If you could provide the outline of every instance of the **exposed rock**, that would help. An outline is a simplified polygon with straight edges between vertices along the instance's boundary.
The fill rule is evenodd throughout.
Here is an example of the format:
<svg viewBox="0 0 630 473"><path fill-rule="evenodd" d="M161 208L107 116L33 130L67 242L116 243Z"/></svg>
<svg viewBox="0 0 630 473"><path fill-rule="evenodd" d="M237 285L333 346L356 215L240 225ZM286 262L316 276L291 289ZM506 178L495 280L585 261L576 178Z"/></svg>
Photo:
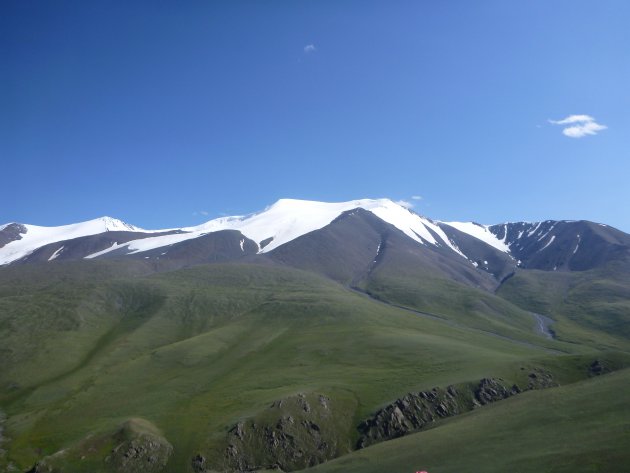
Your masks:
<svg viewBox="0 0 630 473"><path fill-rule="evenodd" d="M527 390L542 389L559 386L559 384L554 381L553 376L549 371L540 368L536 368L528 374L528 381Z"/></svg>
<svg viewBox="0 0 630 473"><path fill-rule="evenodd" d="M27 471L27 473L51 473L55 470L49 465L47 465L43 462L37 462L32 468Z"/></svg>
<svg viewBox="0 0 630 473"><path fill-rule="evenodd" d="M462 386L458 389L454 386L449 386L445 389L435 388L429 391L410 393L379 410L371 417L363 421L358 427L360 435L356 448L364 448L372 444L399 437L418 430L439 419L456 415L490 403L505 399L521 392L520 388L515 384L510 386L503 380L499 378L483 378L474 386ZM541 369L535 369L529 376L529 383L527 389L539 389L557 386L550 373Z"/></svg>
<svg viewBox="0 0 630 473"><path fill-rule="evenodd" d="M300 394L272 403L270 407L254 419L238 423L228 431L227 445L223 453L223 462L219 465L203 466L208 470L251 471L261 469L278 469L284 471L292 471L313 466L335 457L350 450L349 445L341 445L341 437L338 433L339 421L346 422L349 430L351 414L336 412L334 403L323 394Z"/></svg>
<svg viewBox="0 0 630 473"><path fill-rule="evenodd" d="M133 419L126 422L115 431L98 435L88 435L79 443L67 449L63 449L38 461L29 471L29 473L67 473L75 471L77 462L82 462L84 471L90 471L86 465L90 465L94 471L102 471L126 473L158 473L163 471L172 453L173 449L169 442L162 436L154 425L143 419ZM114 445L107 456L103 458L102 450L103 445Z"/></svg>
<svg viewBox="0 0 630 473"><path fill-rule="evenodd" d="M450 385L446 390L438 388L429 391L410 393L380 410L373 416L362 422L357 428L361 434L357 444L357 448L363 448L378 442L403 436L413 431L418 430L440 418L452 416L471 408L470 402L462 403L458 397L456 389Z"/></svg>
<svg viewBox="0 0 630 473"><path fill-rule="evenodd" d="M328 409L328 404L329 398L325 397L327 396L320 395L319 398L319 402L322 407L326 409Z"/></svg>
<svg viewBox="0 0 630 473"><path fill-rule="evenodd" d="M128 436L121 433L117 436L121 442L112 451L110 455L106 458L106 462L112 465L116 471L127 473L138 473L159 472L164 468L173 450L171 445L162 438L156 436L148 433L141 433L132 438L123 438Z"/></svg>
<svg viewBox="0 0 630 473"><path fill-rule="evenodd" d="M589 367L588 371L590 376L597 376L608 373L614 371L608 367L605 363L599 360L594 360Z"/></svg>
<svg viewBox="0 0 630 473"><path fill-rule="evenodd" d="M519 393L520 389L515 385L509 388L502 384L503 379L485 378L480 381L478 388L474 391L475 399L481 406L489 403L498 401Z"/></svg>
<svg viewBox="0 0 630 473"><path fill-rule="evenodd" d="M27 229L24 225L16 223L9 224L0 231L0 248L13 241L22 239L21 235L27 233Z"/></svg>
<svg viewBox="0 0 630 473"><path fill-rule="evenodd" d="M193 470L196 473L200 473L206 470L206 460L204 456L200 455L195 455L195 456L192 460L191 465L192 463Z"/></svg>

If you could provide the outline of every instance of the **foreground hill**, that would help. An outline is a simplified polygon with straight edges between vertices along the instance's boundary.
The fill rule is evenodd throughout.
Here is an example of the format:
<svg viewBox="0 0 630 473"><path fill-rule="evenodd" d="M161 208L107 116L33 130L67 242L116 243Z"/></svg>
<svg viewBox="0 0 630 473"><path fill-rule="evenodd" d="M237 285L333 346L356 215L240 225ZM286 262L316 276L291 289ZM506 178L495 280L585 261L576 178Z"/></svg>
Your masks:
<svg viewBox="0 0 630 473"><path fill-rule="evenodd" d="M436 424L432 429L365 449L307 471L315 473L378 473L383 472L404 473L418 469L439 473L497 472L516 471L525 473L547 471L562 473L603 472L623 472L630 463L630 452L626 447L630 430L630 403L624 393L630 382L630 371L626 369L620 372L557 388L530 392Z"/></svg>

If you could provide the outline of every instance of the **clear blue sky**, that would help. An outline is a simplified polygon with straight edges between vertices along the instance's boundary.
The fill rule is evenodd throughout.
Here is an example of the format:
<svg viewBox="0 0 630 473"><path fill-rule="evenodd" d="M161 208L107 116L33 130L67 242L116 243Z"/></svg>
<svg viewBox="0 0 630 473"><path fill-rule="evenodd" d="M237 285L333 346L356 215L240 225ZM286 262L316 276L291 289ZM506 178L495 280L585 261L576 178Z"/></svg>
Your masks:
<svg viewBox="0 0 630 473"><path fill-rule="evenodd" d="M44 225L57 225L108 215L148 228L193 225L223 214L241 214L259 210L283 197L333 201L372 197L413 200L417 212L440 220L473 220L485 223L563 218L601 221L630 232L630 1L497 1L228 1L220 2L5 0L0 5L0 222L16 221ZM578 138L563 134L564 129L574 127L596 133ZM594 120L552 125L572 115L589 115Z"/></svg>

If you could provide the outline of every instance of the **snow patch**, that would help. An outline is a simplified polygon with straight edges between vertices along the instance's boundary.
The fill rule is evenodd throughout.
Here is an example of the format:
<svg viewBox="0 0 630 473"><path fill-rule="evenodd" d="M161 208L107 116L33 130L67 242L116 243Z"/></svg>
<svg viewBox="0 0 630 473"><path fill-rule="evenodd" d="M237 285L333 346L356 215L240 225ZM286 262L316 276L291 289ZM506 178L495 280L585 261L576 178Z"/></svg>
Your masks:
<svg viewBox="0 0 630 473"><path fill-rule="evenodd" d="M548 247L548 246L552 244L555 239L555 235L552 235L550 239L545 246L544 246L539 250L537 251L541 251Z"/></svg>
<svg viewBox="0 0 630 473"><path fill-rule="evenodd" d="M261 212L245 216L221 217L195 227L183 228L184 233L145 238L131 241L125 244L131 253L137 253L196 238L205 234L222 230L238 230L247 238L257 242L273 237L272 241L258 252L266 253L307 233L323 228L345 212L354 211L360 208L369 211L386 222L391 224L420 244L446 245L459 254L464 256L449 240L446 235L437 224L387 199L366 199L337 203L332 203L287 199L282 199Z"/></svg>
<svg viewBox="0 0 630 473"><path fill-rule="evenodd" d="M49 261L51 261L57 258L61 252L64 248L63 244L62 246L55 251L48 260Z"/></svg>
<svg viewBox="0 0 630 473"><path fill-rule="evenodd" d="M507 228L505 232L506 236L503 240L498 239L489 229L489 226L485 225L481 225L471 222L442 222L460 231L478 239L502 252L509 254L509 247L505 242L505 238L507 237Z"/></svg>
<svg viewBox="0 0 630 473"><path fill-rule="evenodd" d="M577 243L575 249L573 250L573 254L576 254L579 248L581 242L581 238L579 233L577 236Z"/></svg>
<svg viewBox="0 0 630 473"><path fill-rule="evenodd" d="M538 241L542 241L553 229L555 226L555 222L543 235L538 238Z"/></svg>
<svg viewBox="0 0 630 473"><path fill-rule="evenodd" d="M535 227L530 231L528 232L527 236L530 237L534 234L535 234L538 229L540 226L542 222L537 222Z"/></svg>
<svg viewBox="0 0 630 473"><path fill-rule="evenodd" d="M22 238L10 242L0 249L0 265L5 265L22 258L30 254L38 248L53 243L106 232L111 231L146 232L148 231L113 218L109 217L103 217L75 224L53 227L46 227L27 224L23 225L26 229L26 233L21 234Z"/></svg>
<svg viewBox="0 0 630 473"><path fill-rule="evenodd" d="M85 259L91 259L97 257L114 250L120 248L127 246L126 244L120 245L119 246L117 242L114 242L109 248L99 251L89 255L85 256Z"/></svg>

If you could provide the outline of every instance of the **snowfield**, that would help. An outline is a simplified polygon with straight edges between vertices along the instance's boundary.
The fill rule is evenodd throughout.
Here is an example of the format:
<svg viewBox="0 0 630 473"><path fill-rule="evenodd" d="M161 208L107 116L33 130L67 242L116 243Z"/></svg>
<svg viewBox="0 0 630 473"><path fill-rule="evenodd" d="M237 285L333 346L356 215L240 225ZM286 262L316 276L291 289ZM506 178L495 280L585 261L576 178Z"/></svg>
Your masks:
<svg viewBox="0 0 630 473"><path fill-rule="evenodd" d="M120 220L109 217L102 217L96 219L75 224L53 227L47 227L25 224L21 225L26 229L26 232L21 234L21 239L10 242L0 249L0 265L4 265L25 257L40 247L56 242L112 231L145 232L146 230L128 224ZM7 224L0 226L1 231L11 224Z"/></svg>

